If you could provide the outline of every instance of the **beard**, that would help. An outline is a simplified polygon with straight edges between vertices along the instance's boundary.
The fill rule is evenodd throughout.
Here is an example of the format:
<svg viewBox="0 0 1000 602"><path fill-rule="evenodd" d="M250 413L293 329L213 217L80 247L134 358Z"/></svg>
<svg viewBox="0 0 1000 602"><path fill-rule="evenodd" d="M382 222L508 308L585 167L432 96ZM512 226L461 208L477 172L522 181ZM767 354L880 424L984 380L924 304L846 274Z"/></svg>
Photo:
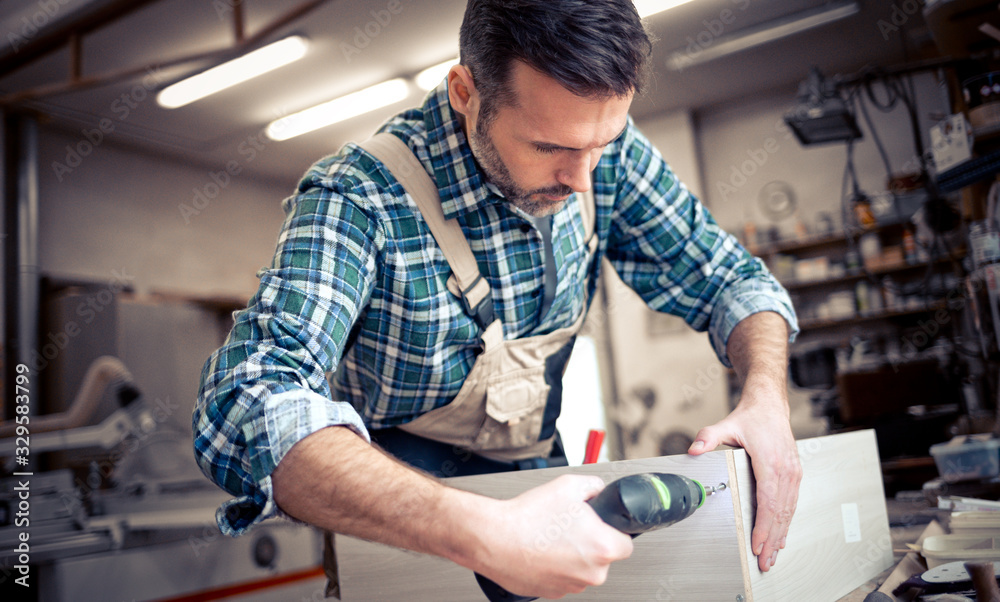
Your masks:
<svg viewBox="0 0 1000 602"><path fill-rule="evenodd" d="M544 197L543 195L562 197L568 196L574 192L570 186L558 185L529 190L519 187L492 141L489 131L489 124L480 120L480 127L471 132L469 139L473 154L489 182L493 183L510 203L522 211L534 217L544 217L558 212L564 205L565 201L553 201Z"/></svg>

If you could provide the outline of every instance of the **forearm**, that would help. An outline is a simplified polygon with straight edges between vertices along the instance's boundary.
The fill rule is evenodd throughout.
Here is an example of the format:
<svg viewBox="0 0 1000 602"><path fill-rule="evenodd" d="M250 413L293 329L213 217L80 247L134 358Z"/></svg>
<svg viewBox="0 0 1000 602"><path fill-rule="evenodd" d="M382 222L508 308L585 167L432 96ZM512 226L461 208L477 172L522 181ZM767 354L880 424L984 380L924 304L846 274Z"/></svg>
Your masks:
<svg viewBox="0 0 1000 602"><path fill-rule="evenodd" d="M788 324L778 313L764 311L752 314L738 323L727 341L727 354L737 373L742 385L739 404L729 416L715 425L701 429L690 453L703 453L721 443L743 447L750 456L752 469L757 482L757 513L751 539L753 553L758 556L758 567L765 572L775 563L779 549L784 548L786 535L795 509L801 475L801 468L793 435L790 427L787 388Z"/></svg>
<svg viewBox="0 0 1000 602"><path fill-rule="evenodd" d="M330 427L311 434L294 445L272 474L275 500L284 512L298 519L337 533L352 535L395 546L441 556L483 574L513 592L555 598L604 582L611 562L628 557L633 549L630 538L604 523L584 501L604 487L600 477L567 474L508 500L498 500L452 489L405 466L368 444L348 428Z"/></svg>
<svg viewBox="0 0 1000 602"><path fill-rule="evenodd" d="M773 395L745 395L741 397L741 404L771 403L788 413L787 398L788 326L784 318L773 312L760 312L751 315L737 324L731 334L727 344L727 353L732 364L745 391L749 389L774 393Z"/></svg>
<svg viewBox="0 0 1000 602"><path fill-rule="evenodd" d="M453 489L402 464L369 444L351 430L343 427L328 427L312 434L297 443L286 455L272 474L275 501L284 512L295 518L327 530L447 558L472 569L480 562L480 536L473 527L493 500Z"/></svg>

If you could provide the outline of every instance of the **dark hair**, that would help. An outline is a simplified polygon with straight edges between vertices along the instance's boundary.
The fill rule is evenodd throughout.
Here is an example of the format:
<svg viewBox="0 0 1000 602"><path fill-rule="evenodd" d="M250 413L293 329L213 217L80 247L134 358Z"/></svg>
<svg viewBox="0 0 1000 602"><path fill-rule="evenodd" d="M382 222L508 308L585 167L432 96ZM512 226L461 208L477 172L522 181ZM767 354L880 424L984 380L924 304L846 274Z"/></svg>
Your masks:
<svg viewBox="0 0 1000 602"><path fill-rule="evenodd" d="M470 70L481 99L480 119L487 123L501 104L514 104L516 100L508 84L513 60L519 60L559 82L563 87L582 97L620 97L631 93L641 93L644 84L647 60L652 50L652 40L645 30L631 0L469 0L460 31L460 62Z"/></svg>

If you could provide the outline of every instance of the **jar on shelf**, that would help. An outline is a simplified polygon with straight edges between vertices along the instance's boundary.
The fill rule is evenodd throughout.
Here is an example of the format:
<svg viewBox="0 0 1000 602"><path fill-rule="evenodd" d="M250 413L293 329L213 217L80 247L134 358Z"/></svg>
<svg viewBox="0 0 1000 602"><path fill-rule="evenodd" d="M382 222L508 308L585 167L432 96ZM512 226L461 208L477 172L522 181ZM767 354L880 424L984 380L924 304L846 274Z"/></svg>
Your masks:
<svg viewBox="0 0 1000 602"><path fill-rule="evenodd" d="M872 205L871 201L866 195L860 194L855 197L853 205L855 217L858 225L863 228L868 229L875 228L877 221Z"/></svg>
<svg viewBox="0 0 1000 602"><path fill-rule="evenodd" d="M882 294L885 308L889 310L895 309L900 305L895 282L891 277L886 276L886 277L882 279Z"/></svg>
<svg viewBox="0 0 1000 602"><path fill-rule="evenodd" d="M904 259L907 264L915 264L919 263L920 258L915 236L911 228L908 226L903 229L902 239L904 254Z"/></svg>
<svg viewBox="0 0 1000 602"><path fill-rule="evenodd" d="M869 285L866 280L859 280L855 287L855 302L857 311L859 315L863 315L869 313L870 309L870 300Z"/></svg>

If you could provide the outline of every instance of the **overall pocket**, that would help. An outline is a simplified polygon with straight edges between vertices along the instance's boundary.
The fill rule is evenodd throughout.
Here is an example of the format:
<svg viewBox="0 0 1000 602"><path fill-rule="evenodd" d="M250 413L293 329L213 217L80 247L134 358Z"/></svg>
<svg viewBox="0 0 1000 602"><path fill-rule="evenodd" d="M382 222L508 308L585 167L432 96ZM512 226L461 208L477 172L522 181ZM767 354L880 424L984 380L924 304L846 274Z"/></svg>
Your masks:
<svg viewBox="0 0 1000 602"><path fill-rule="evenodd" d="M476 447L484 450L518 448L529 446L538 442L550 387L546 382L544 365L505 374L491 379L487 387L485 409L486 416L476 440Z"/></svg>

